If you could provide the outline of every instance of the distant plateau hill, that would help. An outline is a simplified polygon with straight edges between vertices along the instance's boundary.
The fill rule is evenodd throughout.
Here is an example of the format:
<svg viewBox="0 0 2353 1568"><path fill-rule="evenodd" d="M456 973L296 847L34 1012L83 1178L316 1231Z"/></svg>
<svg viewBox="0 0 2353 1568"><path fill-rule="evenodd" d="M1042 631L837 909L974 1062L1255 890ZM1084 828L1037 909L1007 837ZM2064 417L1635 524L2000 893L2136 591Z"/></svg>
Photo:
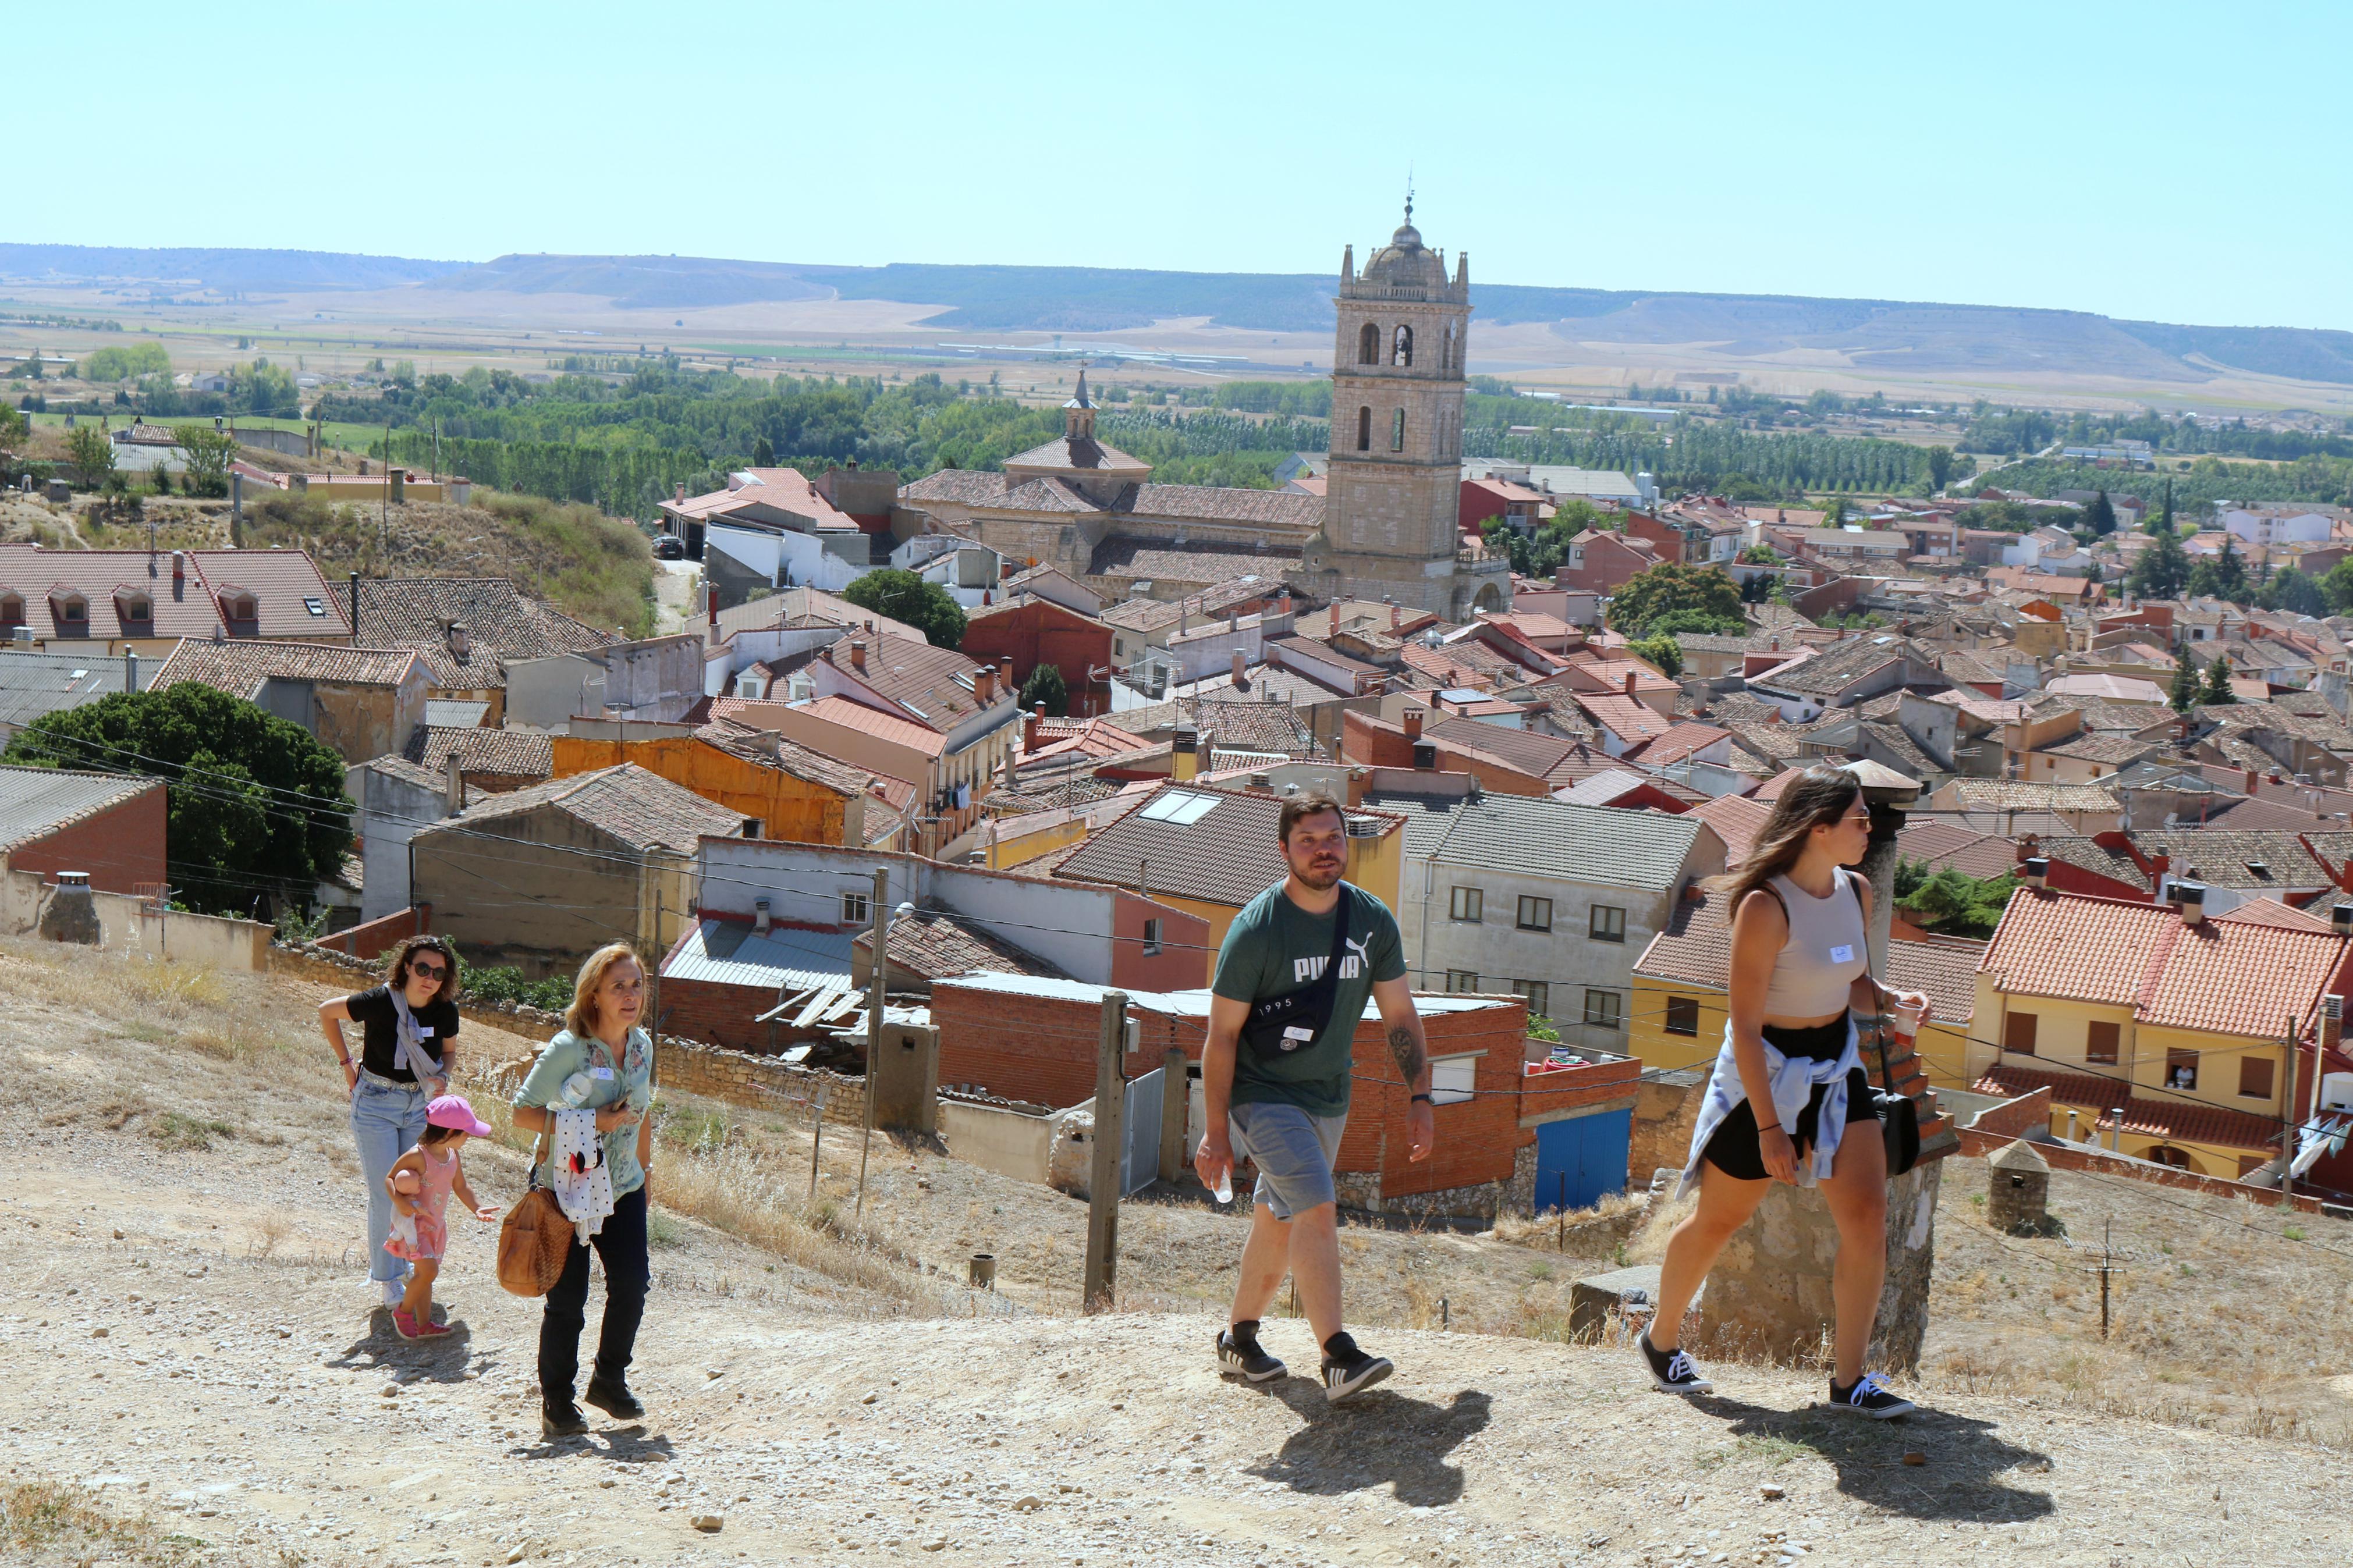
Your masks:
<svg viewBox="0 0 2353 1568"><path fill-rule="evenodd" d="M303 251L107 248L0 244L0 280L51 283L142 280L227 291L365 290L414 285L464 291L575 294L610 300L619 309L670 310L837 298L942 307L933 324L965 331L1101 332L1136 330L1166 318L1199 318L1239 330L1315 331L1329 326L1336 277L1080 268L899 264L865 268L670 257L509 255L480 265ZM2196 326L2117 320L2086 312L1880 300L1546 288L1474 282L1480 321L1492 324L1540 323L1567 342L1707 345L1728 358L1754 357L1807 348L1840 351L1865 370L2031 371L2198 384L2226 369L2316 383L2353 384L2353 332L2311 329Z"/></svg>

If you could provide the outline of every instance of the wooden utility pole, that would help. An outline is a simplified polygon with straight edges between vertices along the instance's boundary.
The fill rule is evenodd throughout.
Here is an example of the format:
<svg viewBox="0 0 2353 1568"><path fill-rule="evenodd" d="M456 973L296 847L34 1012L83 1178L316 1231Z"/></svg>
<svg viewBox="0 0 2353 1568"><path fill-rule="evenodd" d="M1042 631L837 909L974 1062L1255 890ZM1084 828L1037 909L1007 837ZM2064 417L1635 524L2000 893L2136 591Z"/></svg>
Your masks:
<svg viewBox="0 0 2353 1568"><path fill-rule="evenodd" d="M1114 989L1104 993L1102 1005L1089 1186L1089 1218L1082 1298L1083 1311L1092 1313L1111 1310L1114 1299L1122 1151L1124 1147L1125 993Z"/></svg>
<svg viewBox="0 0 2353 1568"><path fill-rule="evenodd" d="M1171 1046L1165 1054L1161 1133L1157 1175L1162 1182L1175 1183L1182 1173L1190 1100L1189 1059L1181 1047Z"/></svg>
<svg viewBox="0 0 2353 1568"><path fill-rule="evenodd" d="M813 1205L817 1194L824 1115L828 1096L828 1085L819 1083L813 1100L812 1148L812 1160L808 1195L808 1202Z"/></svg>
<svg viewBox="0 0 2353 1568"><path fill-rule="evenodd" d="M2114 1263L2111 1245L2113 1221L2104 1224L2103 1247L2100 1263L2090 1270L2099 1276L2100 1289L2101 1335L2104 1341L2108 1338L2110 1330L2110 1279L2112 1275L2122 1271L2121 1267Z"/></svg>
<svg viewBox="0 0 2353 1568"><path fill-rule="evenodd" d="M871 1134L875 1124L876 1068L881 1056L885 1000L888 869L874 870L871 895L871 955L869 993L868 1045L864 1089L863 1135L856 1215L862 1218Z"/></svg>

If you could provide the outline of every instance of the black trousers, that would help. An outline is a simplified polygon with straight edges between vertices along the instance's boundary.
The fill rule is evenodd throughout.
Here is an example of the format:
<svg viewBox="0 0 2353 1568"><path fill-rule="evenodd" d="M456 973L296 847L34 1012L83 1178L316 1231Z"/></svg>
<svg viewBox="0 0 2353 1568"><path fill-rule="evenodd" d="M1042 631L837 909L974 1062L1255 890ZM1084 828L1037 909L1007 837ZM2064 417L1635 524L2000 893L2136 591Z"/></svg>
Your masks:
<svg viewBox="0 0 2353 1568"><path fill-rule="evenodd" d="M605 1268L607 1300L593 1373L608 1379L620 1377L629 1365L649 1286L646 1189L642 1187L616 1200L615 1209L591 1241ZM585 1325L585 1310L589 1281L589 1248L575 1238L569 1247L563 1273L545 1298L538 1355L538 1370L543 1400L570 1399L577 1375L578 1342Z"/></svg>

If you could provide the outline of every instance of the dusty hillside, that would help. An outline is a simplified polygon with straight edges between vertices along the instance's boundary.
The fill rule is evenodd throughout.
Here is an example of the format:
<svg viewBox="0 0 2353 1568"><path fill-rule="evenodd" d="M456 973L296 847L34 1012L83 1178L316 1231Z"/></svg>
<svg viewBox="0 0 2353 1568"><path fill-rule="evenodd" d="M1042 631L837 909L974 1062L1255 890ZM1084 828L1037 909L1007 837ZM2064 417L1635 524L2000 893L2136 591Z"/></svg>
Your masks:
<svg viewBox="0 0 2353 1568"><path fill-rule="evenodd" d="M857 1562L1306 1563L1964 1563L1988 1552L2060 1564L2310 1562L2353 1468L2320 1447L2100 1416L2056 1388L1998 1397L1936 1386L1937 1413L1879 1428L1812 1409L1813 1377L1725 1367L1722 1399L1687 1405L1648 1392L1624 1352L1397 1326L1369 1335L1403 1370L1356 1409L1331 1410L1304 1378L1262 1393L1223 1384L1207 1364L1202 1283L1157 1310L1072 1320L1044 1285L977 1299L899 1254L926 1205L961 1235L1009 1194L944 1194L934 1165L876 1145L872 1242L838 1215L813 1227L783 1202L807 1176L755 1160L732 1118L684 1101L668 1106L659 1166L658 1286L635 1376L653 1410L647 1423L553 1447L537 1439L531 1358L536 1312L489 1279L490 1227L460 1230L444 1296L464 1331L441 1346L406 1345L371 1322L355 1266L356 1182L324 1055L305 1029L313 987L150 968L23 944L0 944L0 1056L19 1111L0 1132L0 1362L10 1382L3 1507L11 1560L269 1563ZM478 1144L467 1162L488 1201L512 1198L520 1161ZM846 1212L856 1141L828 1134L828 1197ZM1139 1215L1128 1225L1132 1279L1153 1278L1161 1247ZM473 1062L491 1068L530 1044L468 1026ZM1279 1321L1269 1342L1305 1367L1304 1331ZM1525 1269L1548 1260L1488 1241L1466 1244ZM1215 1269L1206 1244L1184 1243L1177 1268ZM1420 1237L1431 1260L1471 1253Z"/></svg>

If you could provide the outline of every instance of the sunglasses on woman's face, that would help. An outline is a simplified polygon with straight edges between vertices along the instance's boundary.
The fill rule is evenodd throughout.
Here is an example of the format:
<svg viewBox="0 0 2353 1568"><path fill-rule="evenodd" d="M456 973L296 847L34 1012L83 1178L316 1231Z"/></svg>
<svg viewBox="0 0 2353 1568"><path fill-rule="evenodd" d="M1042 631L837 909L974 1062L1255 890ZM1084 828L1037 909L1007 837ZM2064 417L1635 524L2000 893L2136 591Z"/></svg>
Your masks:
<svg viewBox="0 0 2353 1568"><path fill-rule="evenodd" d="M415 977L438 982L446 977L448 972L447 966L413 962L409 966L409 973Z"/></svg>

